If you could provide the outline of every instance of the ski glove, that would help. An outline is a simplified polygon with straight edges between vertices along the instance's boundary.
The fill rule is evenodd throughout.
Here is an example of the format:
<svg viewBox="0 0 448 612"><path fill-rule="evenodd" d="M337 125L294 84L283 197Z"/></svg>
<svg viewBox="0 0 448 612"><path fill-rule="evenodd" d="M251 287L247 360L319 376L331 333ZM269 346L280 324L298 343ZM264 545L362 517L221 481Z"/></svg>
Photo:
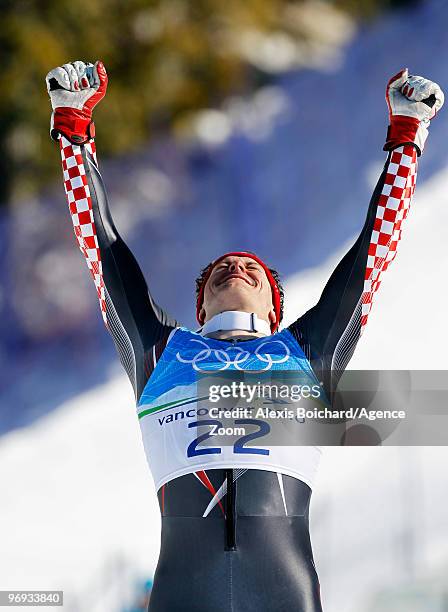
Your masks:
<svg viewBox="0 0 448 612"><path fill-rule="evenodd" d="M46 78L47 90L49 94L53 110L51 121L50 135L55 141L62 135L74 144L82 144L95 136L94 124L92 120L92 111L104 96L106 92L108 79L106 71L102 62L98 60L95 64L76 61L56 68L49 72Z"/></svg>
<svg viewBox="0 0 448 612"><path fill-rule="evenodd" d="M386 89L386 100L389 110L389 125L386 143L383 150L391 150L401 145L410 143L415 145L418 155L422 154L427 136L430 121L442 106L444 102L444 95L439 85L420 76L408 76L408 69L403 69L389 80Z"/></svg>

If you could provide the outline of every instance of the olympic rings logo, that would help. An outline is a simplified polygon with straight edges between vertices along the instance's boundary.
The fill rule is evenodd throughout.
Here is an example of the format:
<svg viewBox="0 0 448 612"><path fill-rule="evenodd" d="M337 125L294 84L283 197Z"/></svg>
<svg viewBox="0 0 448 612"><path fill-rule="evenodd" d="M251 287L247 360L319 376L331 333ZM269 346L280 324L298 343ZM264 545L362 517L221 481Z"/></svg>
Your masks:
<svg viewBox="0 0 448 612"><path fill-rule="evenodd" d="M200 347L204 347L197 352L192 359L183 358L178 351L176 357L179 362L191 364L194 370L201 373L209 372L210 370L201 368L200 363L209 359L212 354L214 359L223 366L213 369L213 371L222 371L226 370L232 366L237 370L243 371L246 368L242 367L251 357L257 359L260 363L259 371L266 371L271 369L273 365L287 362L290 356L290 351L287 345L281 340L269 340L261 343L253 353L243 349L239 346L233 346L226 349L211 349L204 341L194 338L189 341L196 342ZM267 352L263 352L263 348L276 343L281 345L283 355L274 355L278 359L273 359L273 356ZM229 353L235 353L233 358Z"/></svg>

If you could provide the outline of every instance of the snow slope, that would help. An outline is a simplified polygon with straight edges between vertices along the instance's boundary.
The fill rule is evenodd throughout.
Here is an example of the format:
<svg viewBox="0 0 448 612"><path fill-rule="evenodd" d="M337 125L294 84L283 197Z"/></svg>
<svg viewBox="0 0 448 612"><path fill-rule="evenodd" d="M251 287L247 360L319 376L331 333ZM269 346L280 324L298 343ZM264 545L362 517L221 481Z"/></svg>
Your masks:
<svg viewBox="0 0 448 612"><path fill-rule="evenodd" d="M370 590L428 575L448 558L448 521L445 510L448 499L448 448L406 448L385 447L381 448L326 448L314 494L311 514L316 560L321 579L324 608L327 612L350 612L365 608ZM446 229L448 225L448 170L445 169L417 188L395 260L384 274L381 286L375 297L368 324L350 363L350 369L421 369L448 370L446 306L448 291L445 279L448 260L446 245ZM318 268L305 271L289 279L287 286L288 321L314 304L332 270L354 240Z"/></svg>
<svg viewBox="0 0 448 612"><path fill-rule="evenodd" d="M448 172L446 168L420 186L418 181L408 218L403 224L403 231L396 258L387 271L382 276L382 284L374 299L374 303L366 329L350 363L350 369L448 369L446 305L448 296L448 289L445 280L448 263L448 254L446 246L448 219ZM285 323L290 322L317 301L325 283L338 262L354 242L357 236L353 236L340 251L334 254L321 266L306 270L289 278L286 284L286 298ZM374 172L369 171L369 177L378 179L381 169L376 167ZM424 157L420 163L424 165Z"/></svg>
<svg viewBox="0 0 448 612"><path fill-rule="evenodd" d="M120 377L65 404L27 429L14 432L2 438L0 446L0 485L2 493L0 515L0 589L65 589L66 610L96 612L115 612L116 608L105 598L97 608L92 590L96 590L96 583L103 575L106 581L117 580L112 567L121 564L129 575L150 575L154 569L159 543L159 528L158 507L153 485L144 457L139 428L133 406L133 394L127 379ZM122 590L115 599L119 602L130 586L121 584ZM94 600L87 607L85 599L91 596ZM110 587L102 585L107 597Z"/></svg>

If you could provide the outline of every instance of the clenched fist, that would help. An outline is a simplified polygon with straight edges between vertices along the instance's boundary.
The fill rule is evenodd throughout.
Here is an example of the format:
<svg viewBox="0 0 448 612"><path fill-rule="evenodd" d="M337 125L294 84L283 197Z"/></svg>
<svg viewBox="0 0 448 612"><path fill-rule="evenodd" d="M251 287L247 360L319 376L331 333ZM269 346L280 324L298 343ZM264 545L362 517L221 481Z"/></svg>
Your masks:
<svg viewBox="0 0 448 612"><path fill-rule="evenodd" d="M50 71L46 78L47 90L49 94L53 110L51 121L50 133L53 139L58 139L61 134L75 144L82 144L94 136L94 125L92 119L92 113L93 109L105 95L108 81L106 70L102 62L98 60L95 64L76 61L56 68Z"/></svg>
<svg viewBox="0 0 448 612"><path fill-rule="evenodd" d="M389 117L390 123L385 150L390 150L402 144L413 143L416 147L420 155L423 151L428 132L428 128L431 120L444 103L444 95L438 84L419 76L410 76L407 69L404 69L390 79L386 88L386 100L389 110Z"/></svg>

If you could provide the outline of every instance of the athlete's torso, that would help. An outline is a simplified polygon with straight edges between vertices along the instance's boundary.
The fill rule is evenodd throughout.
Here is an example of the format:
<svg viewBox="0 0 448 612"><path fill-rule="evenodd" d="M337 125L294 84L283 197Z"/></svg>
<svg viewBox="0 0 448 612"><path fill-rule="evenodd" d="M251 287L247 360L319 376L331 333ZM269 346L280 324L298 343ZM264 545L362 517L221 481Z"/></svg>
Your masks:
<svg viewBox="0 0 448 612"><path fill-rule="evenodd" d="M298 479L268 471L250 469L246 471L230 470L209 470L199 478L191 474L172 480L159 491L158 495L162 518L162 537L161 550L148 612L271 612L321 612L320 587L313 559L309 533L308 516L311 488ZM231 495L226 495L205 519L203 512L211 496L210 488L217 491L225 482L234 482L229 488Z"/></svg>
<svg viewBox="0 0 448 612"><path fill-rule="evenodd" d="M231 375L224 383L235 380L243 373L256 375L254 380L271 383L271 377L284 371L293 372L311 387L320 387L317 379L300 346L287 329L272 336L236 342L206 338L180 327L172 334L140 398L138 412L146 455L157 489L174 478L200 470L249 468L278 472L298 478L312 487L321 453L318 447L289 445L282 439L275 439L271 431L264 433L271 426L262 417L234 420L244 434L220 444L219 440L212 444L212 432L224 424L215 414L220 404L214 405L209 399L210 384L223 382L216 374ZM285 428L285 434L293 426L301 427L296 420L284 420L276 426ZM205 376L212 374L205 383ZM211 442L205 447L200 443Z"/></svg>
<svg viewBox="0 0 448 612"><path fill-rule="evenodd" d="M236 342L211 339L181 328L173 332L141 396L138 408L145 449L157 488L162 520L162 543L149 610L153 612L212 612L280 611L321 612L319 584L314 565L308 527L308 512L312 486L320 457L318 447L273 446L266 440L257 440L256 447L236 444L200 449L198 436L210 428L211 419L201 426L198 413L207 409L208 401L199 402L197 380L206 373L225 373L257 372L261 376L267 372L296 371L311 384L318 382L310 365L298 343L287 330L271 336Z"/></svg>

